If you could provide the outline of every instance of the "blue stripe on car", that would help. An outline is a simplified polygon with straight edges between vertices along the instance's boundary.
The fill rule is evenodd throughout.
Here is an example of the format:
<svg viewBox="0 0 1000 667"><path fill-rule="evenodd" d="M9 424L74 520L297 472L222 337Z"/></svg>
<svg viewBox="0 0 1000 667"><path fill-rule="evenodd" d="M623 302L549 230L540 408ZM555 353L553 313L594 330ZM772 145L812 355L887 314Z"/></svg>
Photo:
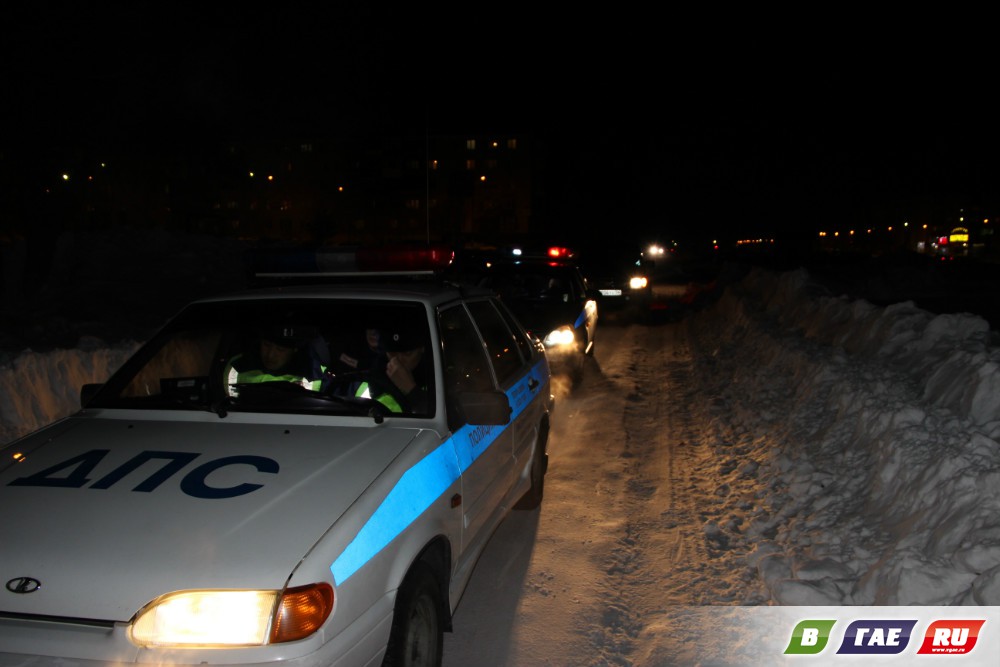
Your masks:
<svg viewBox="0 0 1000 667"><path fill-rule="evenodd" d="M532 380L542 384L543 360L506 392L512 408L510 421L504 426L463 426L433 451L404 473L400 479L347 547L330 566L336 585L343 584L346 580L386 546L440 497L525 409L534 396L528 384Z"/></svg>
<svg viewBox="0 0 1000 667"><path fill-rule="evenodd" d="M586 310L582 310L574 323L574 328L578 328L583 325L586 321Z"/></svg>

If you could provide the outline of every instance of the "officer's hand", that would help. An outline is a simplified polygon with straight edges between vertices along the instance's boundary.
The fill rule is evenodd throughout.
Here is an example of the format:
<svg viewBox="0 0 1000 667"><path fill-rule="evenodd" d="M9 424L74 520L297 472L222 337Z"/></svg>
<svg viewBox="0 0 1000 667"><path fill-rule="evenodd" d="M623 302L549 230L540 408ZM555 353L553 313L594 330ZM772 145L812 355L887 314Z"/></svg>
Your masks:
<svg viewBox="0 0 1000 667"><path fill-rule="evenodd" d="M411 372L396 358L391 358L387 361L386 370L386 374L389 378L403 394L408 394L416 387L416 383Z"/></svg>

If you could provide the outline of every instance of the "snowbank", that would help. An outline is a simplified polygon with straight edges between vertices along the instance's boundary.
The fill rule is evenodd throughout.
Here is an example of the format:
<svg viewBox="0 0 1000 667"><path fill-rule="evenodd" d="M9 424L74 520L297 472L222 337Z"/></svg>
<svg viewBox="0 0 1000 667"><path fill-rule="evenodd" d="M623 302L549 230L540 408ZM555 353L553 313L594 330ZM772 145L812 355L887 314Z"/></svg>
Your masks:
<svg viewBox="0 0 1000 667"><path fill-rule="evenodd" d="M131 342L108 347L100 339L82 339L77 349L59 349L41 353L25 350L5 364L0 365L0 442L7 442L68 416L80 408L80 389L84 384L103 382L134 352L139 344Z"/></svg>
<svg viewBox="0 0 1000 667"><path fill-rule="evenodd" d="M904 302L882 309L867 303L816 295L804 271L777 274L756 270L728 290L714 306L690 321L713 356L714 408L732 441L719 443L719 454L740 453L744 465L729 473L734 487L755 495L750 506L739 492L732 493L732 510L751 519L739 530L775 603L785 605L1000 605L1000 391L999 351L991 345L987 323L972 315L932 315Z"/></svg>

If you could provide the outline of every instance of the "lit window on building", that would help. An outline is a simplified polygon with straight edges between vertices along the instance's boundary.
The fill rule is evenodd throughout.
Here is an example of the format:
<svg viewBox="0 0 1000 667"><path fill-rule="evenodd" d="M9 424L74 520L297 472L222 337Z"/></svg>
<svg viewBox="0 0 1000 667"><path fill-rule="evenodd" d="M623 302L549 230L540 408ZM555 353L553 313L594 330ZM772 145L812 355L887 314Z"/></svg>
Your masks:
<svg viewBox="0 0 1000 667"><path fill-rule="evenodd" d="M405 203L406 208L414 210L420 210L420 199L408 199Z"/></svg>
<svg viewBox="0 0 1000 667"><path fill-rule="evenodd" d="M517 148L517 140L515 139L508 139L507 142L507 148L512 150Z"/></svg>
<svg viewBox="0 0 1000 667"><path fill-rule="evenodd" d="M476 166L475 165L475 160L469 159L470 160L466 160L466 170L475 170Z"/></svg>
<svg viewBox="0 0 1000 667"><path fill-rule="evenodd" d="M473 139L468 139L470 140L466 140L466 148L469 150L475 150L476 146L476 141Z"/></svg>

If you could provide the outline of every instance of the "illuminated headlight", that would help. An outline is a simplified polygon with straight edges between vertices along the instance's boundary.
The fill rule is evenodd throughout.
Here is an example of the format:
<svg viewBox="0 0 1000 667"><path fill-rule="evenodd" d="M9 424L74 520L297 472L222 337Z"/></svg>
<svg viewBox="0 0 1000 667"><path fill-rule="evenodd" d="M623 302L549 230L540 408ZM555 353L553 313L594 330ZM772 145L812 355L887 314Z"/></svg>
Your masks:
<svg viewBox="0 0 1000 667"><path fill-rule="evenodd" d="M550 332L545 338L543 342L546 347L557 347L570 346L575 343L575 336L572 328L565 326Z"/></svg>
<svg viewBox="0 0 1000 667"><path fill-rule="evenodd" d="M141 647L154 648L197 648L253 646L290 641L303 638L318 630L333 609L333 589L327 584L316 584L284 591L194 591L178 592L161 597L142 610L132 625L130 634L132 642Z"/></svg>
<svg viewBox="0 0 1000 667"><path fill-rule="evenodd" d="M642 289L646 288L648 284L648 279L644 276L636 276L631 278L630 279L630 288L635 290Z"/></svg>

